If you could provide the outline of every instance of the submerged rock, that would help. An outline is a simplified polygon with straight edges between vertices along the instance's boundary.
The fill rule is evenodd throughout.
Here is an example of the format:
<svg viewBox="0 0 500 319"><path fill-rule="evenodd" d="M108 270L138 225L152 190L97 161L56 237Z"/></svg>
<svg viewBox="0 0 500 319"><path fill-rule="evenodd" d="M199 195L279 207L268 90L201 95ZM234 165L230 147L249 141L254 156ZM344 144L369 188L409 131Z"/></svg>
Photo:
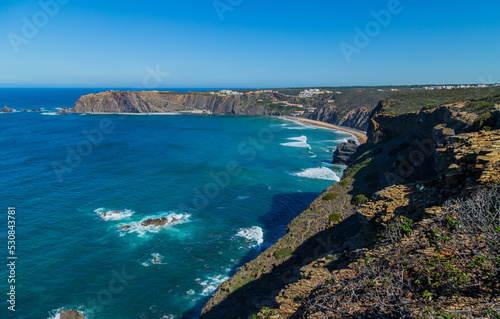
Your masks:
<svg viewBox="0 0 500 319"><path fill-rule="evenodd" d="M358 147L358 146L354 140L348 140L348 142L340 144L335 151L333 156L333 160L332 164L337 165L349 165L354 159L354 154L355 154Z"/></svg>
<svg viewBox="0 0 500 319"><path fill-rule="evenodd" d="M70 309L68 310L63 310L60 314L60 319L85 319L84 315L80 312Z"/></svg>

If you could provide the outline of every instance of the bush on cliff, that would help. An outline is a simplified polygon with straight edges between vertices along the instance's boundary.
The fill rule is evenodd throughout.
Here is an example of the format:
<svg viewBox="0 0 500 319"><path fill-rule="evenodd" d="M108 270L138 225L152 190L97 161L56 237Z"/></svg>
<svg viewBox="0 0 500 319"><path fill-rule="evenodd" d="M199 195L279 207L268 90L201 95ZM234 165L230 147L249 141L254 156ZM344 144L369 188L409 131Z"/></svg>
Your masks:
<svg viewBox="0 0 500 319"><path fill-rule="evenodd" d="M336 193L329 193L324 196L323 195L323 200L331 201L336 199L338 196L338 194Z"/></svg>
<svg viewBox="0 0 500 319"><path fill-rule="evenodd" d="M340 180L339 185L346 187L344 186L347 186L349 183L349 181L345 179L341 181Z"/></svg>
<svg viewBox="0 0 500 319"><path fill-rule="evenodd" d="M329 216L329 218L330 222L334 222L337 223L341 221L342 220L342 216L341 215L337 213L334 213Z"/></svg>
<svg viewBox="0 0 500 319"><path fill-rule="evenodd" d="M352 204L357 205L361 205L365 203L368 199L364 194L362 194L355 196L352 200Z"/></svg>

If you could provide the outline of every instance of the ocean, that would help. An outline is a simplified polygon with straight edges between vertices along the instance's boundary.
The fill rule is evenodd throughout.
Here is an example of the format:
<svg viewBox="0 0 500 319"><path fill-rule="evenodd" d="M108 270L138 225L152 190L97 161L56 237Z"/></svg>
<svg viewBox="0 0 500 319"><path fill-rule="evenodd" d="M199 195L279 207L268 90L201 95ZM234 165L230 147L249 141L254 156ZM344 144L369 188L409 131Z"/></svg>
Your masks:
<svg viewBox="0 0 500 319"><path fill-rule="evenodd" d="M0 232L2 257L5 263L8 256L8 207L15 207L15 292L16 312L8 311L6 301L0 309L0 318L57 318L61 309L78 309L89 318L121 319L198 318L202 307L216 287L246 262L250 261L285 234L287 224L305 209L326 187L339 180L343 167L331 166L332 150L352 135L337 131L308 126L284 119L261 117L170 115L56 115L57 108L71 107L81 94L100 92L104 89L0 89L0 104L18 110L43 108L43 112L0 114L1 215ZM0 269L0 288L4 298L9 298L9 267L3 265ZM142 226L141 221L163 217L173 222L163 226Z"/></svg>

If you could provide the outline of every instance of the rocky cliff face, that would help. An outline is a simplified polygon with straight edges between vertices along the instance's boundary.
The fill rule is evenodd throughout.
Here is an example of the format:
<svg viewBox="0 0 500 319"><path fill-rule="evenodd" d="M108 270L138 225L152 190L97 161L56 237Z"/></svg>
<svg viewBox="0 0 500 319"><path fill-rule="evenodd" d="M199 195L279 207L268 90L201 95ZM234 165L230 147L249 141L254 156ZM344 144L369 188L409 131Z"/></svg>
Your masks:
<svg viewBox="0 0 500 319"><path fill-rule="evenodd" d="M478 123L478 116L462 107L445 106L429 110L392 116L384 110L384 102L378 105L369 122L369 140L356 151L355 160L345 172L342 181L331 186L300 215L290 223L285 236L254 260L239 269L234 276L220 286L203 309L202 318L273 318L286 318L407 317L412 318L445 316L464 313L471 317L485 317L500 310L499 292L489 282L499 280L500 269L494 258L499 258L498 249L500 222L500 190L490 190L500 183L500 127L489 127L479 132L467 132ZM488 222L480 220L484 214L495 217ZM477 231L485 236L477 240ZM495 296L488 300L483 295ZM493 113L487 119L498 116Z"/></svg>
<svg viewBox="0 0 500 319"><path fill-rule="evenodd" d="M335 165L348 165L352 163L355 159L356 149L357 151L358 146L355 141L351 140L348 141L348 142L338 145L336 150L333 155L333 160L332 164Z"/></svg>
<svg viewBox="0 0 500 319"><path fill-rule="evenodd" d="M372 112L373 108L369 109L365 108L358 108L351 110L344 115L340 113L338 109L334 106L325 106L317 109L309 118L315 120L352 128L362 131L366 131L368 127L369 119Z"/></svg>
<svg viewBox="0 0 500 319"><path fill-rule="evenodd" d="M258 100L257 96L248 95L242 96L230 96L226 97L212 96L206 94L192 93L156 92L132 92L110 91L97 94L91 94L83 96L76 102L71 111L75 113L150 113L204 110L217 114L244 115L283 115L278 111L272 111L267 108Z"/></svg>
<svg viewBox="0 0 500 319"><path fill-rule="evenodd" d="M277 108L271 108L265 103L274 100L287 101L293 104L302 104L306 106L317 107L317 109L309 118L363 131L367 130L369 117L374 106L366 106L353 108L349 100L344 101L343 108L329 105L325 106L328 101L313 99L306 100L275 93L270 93L264 96L255 94L223 97L203 93L155 92L133 92L109 91L101 93L85 95L78 100L70 111L63 110L62 112L85 113L149 113L203 110L216 114L233 115L249 115L253 116L268 115L289 115L290 111L286 112Z"/></svg>

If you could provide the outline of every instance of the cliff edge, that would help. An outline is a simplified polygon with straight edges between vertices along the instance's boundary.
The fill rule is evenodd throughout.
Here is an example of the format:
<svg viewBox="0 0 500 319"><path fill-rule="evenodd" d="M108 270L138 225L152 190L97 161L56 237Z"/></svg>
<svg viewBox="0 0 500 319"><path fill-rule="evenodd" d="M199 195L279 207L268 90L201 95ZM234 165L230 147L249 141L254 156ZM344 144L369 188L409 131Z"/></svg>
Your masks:
<svg viewBox="0 0 500 319"><path fill-rule="evenodd" d="M203 309L201 318L389 318L393 317L424 318L480 317L495 318L500 312L500 230L500 93L498 89L465 96L461 90L446 98L432 92L433 106L419 104L420 99L430 97L420 94L388 99L379 103L370 117L368 131L368 142L356 150L354 162L346 169L342 181L329 187L300 215L289 224L286 235L255 259L239 269L234 276L220 286ZM407 112L396 112L397 103L406 103Z"/></svg>

